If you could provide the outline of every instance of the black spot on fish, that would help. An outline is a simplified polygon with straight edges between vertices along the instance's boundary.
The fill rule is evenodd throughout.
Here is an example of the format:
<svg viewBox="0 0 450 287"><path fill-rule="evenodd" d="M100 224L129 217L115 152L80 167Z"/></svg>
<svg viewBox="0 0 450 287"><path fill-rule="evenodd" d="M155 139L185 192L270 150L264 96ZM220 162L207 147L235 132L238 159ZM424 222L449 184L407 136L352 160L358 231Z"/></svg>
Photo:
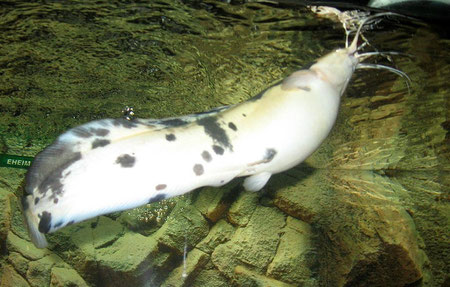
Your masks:
<svg viewBox="0 0 450 287"><path fill-rule="evenodd" d="M139 122L147 126L148 127L155 127L155 125L159 124L159 120L151 119L147 119L149 120L139 120Z"/></svg>
<svg viewBox="0 0 450 287"><path fill-rule="evenodd" d="M34 201L34 204L37 205L39 203L40 199L39 197L36 197Z"/></svg>
<svg viewBox="0 0 450 287"><path fill-rule="evenodd" d="M166 198L166 194L162 193L161 194L157 194L157 195L149 199L148 204L159 201L164 200Z"/></svg>
<svg viewBox="0 0 450 287"><path fill-rule="evenodd" d="M204 129L205 133L213 139L213 141L231 149L232 148L225 130L221 127L217 120L217 117L213 116L209 117L202 118L197 120L197 124L204 127Z"/></svg>
<svg viewBox="0 0 450 287"><path fill-rule="evenodd" d="M159 191L160 190L162 190L166 188L168 186L165 184L159 184L154 188Z"/></svg>
<svg viewBox="0 0 450 287"><path fill-rule="evenodd" d="M121 167L126 168L130 168L134 166L136 158L135 157L128 154L123 154L117 158L115 163L121 165Z"/></svg>
<svg viewBox="0 0 450 287"><path fill-rule="evenodd" d="M172 119L162 120L157 123L170 127L176 127L185 125L190 123L184 120L175 118L176 119Z"/></svg>
<svg viewBox="0 0 450 287"><path fill-rule="evenodd" d="M63 221L61 221L57 223L52 227L55 229L63 225Z"/></svg>
<svg viewBox="0 0 450 287"><path fill-rule="evenodd" d="M224 153L224 149L222 147L215 145L212 146L214 152L219 155L223 155Z"/></svg>
<svg viewBox="0 0 450 287"><path fill-rule="evenodd" d="M44 188L51 182L56 181L55 178L59 181L63 170L64 170L75 161L81 159L81 153L73 151L74 142L67 143L58 140L38 154L33 161L26 175L26 184L25 189L27 194L33 194L37 188L41 194L45 192Z"/></svg>
<svg viewBox="0 0 450 287"><path fill-rule="evenodd" d="M88 138L93 136L93 134L85 129L86 128L80 127L78 127L71 130L72 134L73 134L78 137L83 138Z"/></svg>
<svg viewBox="0 0 450 287"><path fill-rule="evenodd" d="M175 135L173 134L166 134L166 136L165 136L167 141L175 141L176 139Z"/></svg>
<svg viewBox="0 0 450 287"><path fill-rule="evenodd" d="M271 148L267 149L263 159L265 163L267 163L273 160L273 159L277 153L278 152L274 149Z"/></svg>
<svg viewBox="0 0 450 287"><path fill-rule="evenodd" d="M53 204L57 204L59 200L57 199L59 198L54 198L53 202L55 203Z"/></svg>
<svg viewBox="0 0 450 287"><path fill-rule="evenodd" d="M207 151L205 151L207 150L203 151L201 155L203 159L207 162L211 162L212 158L211 154Z"/></svg>
<svg viewBox="0 0 450 287"><path fill-rule="evenodd" d="M40 184L38 188L39 192L40 193L45 195L47 191L52 190L52 196L59 195L63 193L63 185L61 181L63 178L63 172L71 165L75 162L81 159L81 155L80 151L75 153L70 153L66 155L62 155L65 157L65 162L59 166L56 167L51 173L47 174L47 176Z"/></svg>
<svg viewBox="0 0 450 287"><path fill-rule="evenodd" d="M257 95L250 98L249 101L256 101L260 99L261 99L264 94L266 90L265 90L261 92L257 94Z"/></svg>
<svg viewBox="0 0 450 287"><path fill-rule="evenodd" d="M27 196L23 196L21 200L23 211L25 211L29 209L29 204L27 198Z"/></svg>
<svg viewBox="0 0 450 287"><path fill-rule="evenodd" d="M248 116L244 113L241 115L244 117Z"/></svg>
<svg viewBox="0 0 450 287"><path fill-rule="evenodd" d="M257 165L264 164L271 162L277 153L277 151L276 150L272 148L267 148L262 160L259 160L255 162L249 163L248 166L253 166Z"/></svg>
<svg viewBox="0 0 450 287"><path fill-rule="evenodd" d="M138 127L138 124L132 121L133 120L128 120L121 118L117 119L114 119L112 123L113 123L114 126L119 127L129 128L129 129Z"/></svg>
<svg viewBox="0 0 450 287"><path fill-rule="evenodd" d="M299 86L296 88L309 92L311 91L311 88L306 86Z"/></svg>
<svg viewBox="0 0 450 287"><path fill-rule="evenodd" d="M220 112L229 108L231 106L224 106L215 108L212 109L207 111L199 112L195 113L194 116L214 115L219 113Z"/></svg>
<svg viewBox="0 0 450 287"><path fill-rule="evenodd" d="M103 147L109 144L110 144L110 140L100 139L96 139L92 144L92 149L94 149L98 147Z"/></svg>
<svg viewBox="0 0 450 287"><path fill-rule="evenodd" d="M39 225L38 226L38 230L42 233L48 233L51 227L51 213L44 211L41 216L40 219Z"/></svg>
<svg viewBox="0 0 450 287"><path fill-rule="evenodd" d="M202 175L204 172L204 170L203 165L199 164L195 164L193 168L194 173L198 176Z"/></svg>
<svg viewBox="0 0 450 287"><path fill-rule="evenodd" d="M237 127L236 126L233 122L229 122L228 125L228 127L234 131L237 131Z"/></svg>
<svg viewBox="0 0 450 287"><path fill-rule="evenodd" d="M101 128L90 128L90 132L94 133L97 136L103 137L109 134L111 132L107 129Z"/></svg>

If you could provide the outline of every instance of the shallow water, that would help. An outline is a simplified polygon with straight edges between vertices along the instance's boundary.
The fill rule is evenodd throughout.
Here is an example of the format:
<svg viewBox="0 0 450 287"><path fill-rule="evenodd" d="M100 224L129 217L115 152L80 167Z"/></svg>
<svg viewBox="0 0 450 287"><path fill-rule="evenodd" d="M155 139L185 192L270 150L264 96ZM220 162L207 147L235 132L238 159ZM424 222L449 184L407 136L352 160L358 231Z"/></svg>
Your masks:
<svg viewBox="0 0 450 287"><path fill-rule="evenodd" d="M397 67L411 78L410 93L404 79L383 70L362 70L356 72L347 90L335 128L320 149L303 164L272 179L264 194L251 194L243 191L238 180L223 188L205 188L180 198L89 221L49 235L49 251L36 250L28 241L18 202L23 190L25 170L0 167L0 237L2 241L2 286L42 286L73 283L80 286L119 286L126 284L149 286L390 286L443 286L449 282L449 218L450 157L449 146L450 42L424 23L402 19L390 19L364 34L376 50L402 52L410 56L393 56L391 61L381 58L371 61ZM139 118L161 118L203 111L219 106L240 103L320 56L344 44L345 35L340 23L318 17L306 8L263 3L230 4L212 1L184 2L163 0L150 3L109 1L86 2L82 1L34 3L16 1L0 3L0 153L32 157L68 128L96 119L121 117L123 108L131 105ZM186 249L187 261L182 260Z"/></svg>

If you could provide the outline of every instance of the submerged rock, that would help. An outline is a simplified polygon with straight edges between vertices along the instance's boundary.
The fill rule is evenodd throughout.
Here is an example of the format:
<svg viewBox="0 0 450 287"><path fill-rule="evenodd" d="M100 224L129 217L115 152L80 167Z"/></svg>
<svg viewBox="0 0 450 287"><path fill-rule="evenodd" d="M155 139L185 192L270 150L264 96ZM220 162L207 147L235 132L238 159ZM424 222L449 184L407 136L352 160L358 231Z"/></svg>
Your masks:
<svg viewBox="0 0 450 287"><path fill-rule="evenodd" d="M217 222L221 218L222 218L229 207L232 201L231 200L234 195L234 190L240 186L233 182L219 189L212 187L206 187L199 190L197 198L194 203L195 207L209 220L212 222Z"/></svg>
<svg viewBox="0 0 450 287"><path fill-rule="evenodd" d="M191 286L193 280L206 264L209 259L209 255L204 252L200 250L195 248L189 252L186 258L182 265L176 268L172 271L167 279L161 286L165 287Z"/></svg>
<svg viewBox="0 0 450 287"><path fill-rule="evenodd" d="M52 268L50 286L53 287L69 287L74 286L81 287L85 287L89 286L80 276L75 270L68 268L54 267Z"/></svg>
<svg viewBox="0 0 450 287"><path fill-rule="evenodd" d="M221 274L218 270L214 269L206 269L201 271L195 279L192 284L192 286L205 287L228 287L230 283L228 279Z"/></svg>
<svg viewBox="0 0 450 287"><path fill-rule="evenodd" d="M21 276L26 277L26 274L28 267L29 260L28 260L20 254L16 252L11 252L9 255L7 260Z"/></svg>
<svg viewBox="0 0 450 287"><path fill-rule="evenodd" d="M424 276L424 269L428 263L428 259L422 249L414 223L410 215L402 208L397 208L390 206L375 206L371 215L379 221L374 221L373 228L377 235L368 245L377 246L375 251L365 248L359 254L359 258L352 264L352 268L347 277L347 284L354 286L364 286L361 284L382 284L386 286L403 286L417 282ZM395 282L391 279L395 277Z"/></svg>
<svg viewBox="0 0 450 287"><path fill-rule="evenodd" d="M411 217L399 203L399 196L405 191L402 187L386 178L369 171L365 172L351 171L318 171L315 175L327 180L318 183L309 178L303 179L294 187L281 188L276 194L275 203L288 213L301 218L309 220L314 229L314 246L316 262L314 268L320 283L329 286L340 286L348 284L352 286L367 286L377 284L381 284L385 286L402 286L416 282L423 277L423 269L427 264L428 260L423 250L421 241ZM315 204L311 199L317 199ZM394 284L391 278L396 278ZM330 273L330 269L335 270Z"/></svg>
<svg viewBox="0 0 450 287"><path fill-rule="evenodd" d="M257 206L251 217L247 226L238 228L232 237L230 241L220 245L213 252L211 258L213 263L219 271L229 278L234 278L235 274L234 267L244 264L252 267L259 272L263 272L274 258L283 228L285 225L285 217L280 211L275 208Z"/></svg>
<svg viewBox="0 0 450 287"><path fill-rule="evenodd" d="M211 254L217 246L226 242L230 240L233 235L235 231L235 228L224 220L220 220L213 226L208 234L196 247L201 250L209 254Z"/></svg>
<svg viewBox="0 0 450 287"><path fill-rule="evenodd" d="M185 247L190 249L203 239L209 233L209 226L207 221L202 215L190 202L180 201L175 207L163 226L156 232L153 235L160 245L164 246L179 255L183 254Z"/></svg>
<svg viewBox="0 0 450 287"><path fill-rule="evenodd" d="M234 282L239 286L259 286L282 287L293 287L297 285L288 284L268 277L261 275L257 272L255 272L243 266L239 265L235 267L234 271L236 275Z"/></svg>
<svg viewBox="0 0 450 287"><path fill-rule="evenodd" d="M272 261L267 268L267 275L273 278L285 281L296 286L315 286L317 271L318 264L316 256L317 254L314 244L314 235L311 226L308 224L292 217L287 217L286 224L284 228L276 254Z"/></svg>
<svg viewBox="0 0 450 287"><path fill-rule="evenodd" d="M11 252L16 252L20 254L24 257L30 260L38 260L49 254L52 253L45 249L39 249L35 247L32 243L21 238L16 235L12 232L9 232L7 237L6 244L7 249Z"/></svg>
<svg viewBox="0 0 450 287"><path fill-rule="evenodd" d="M255 192L241 192L237 199L231 206L227 214L227 218L232 224L240 226L246 226L248 223L252 215L258 204L258 199L260 195Z"/></svg>
<svg viewBox="0 0 450 287"><path fill-rule="evenodd" d="M102 248L96 251L96 259L99 276L103 286L153 286L147 284L151 284L157 280L158 273L154 270L160 264L161 256L158 256L158 244L156 240L137 233L128 232L108 247Z"/></svg>
<svg viewBox="0 0 450 287"><path fill-rule="evenodd" d="M5 286L24 287L31 287L28 283L22 276L18 274L12 266L8 265L4 265L3 267L2 265L2 272L0 282L0 286Z"/></svg>
<svg viewBox="0 0 450 287"><path fill-rule="evenodd" d="M11 193L0 187L0 241L4 242L5 241L9 231L11 227L11 212L12 214L10 203L10 197L12 197L12 193Z"/></svg>
<svg viewBox="0 0 450 287"><path fill-rule="evenodd" d="M170 199L145 205L134 209L122 212L118 218L119 221L124 224L127 228L131 230L142 234L146 236L150 235L157 231L164 223L179 199L177 198L170 198Z"/></svg>

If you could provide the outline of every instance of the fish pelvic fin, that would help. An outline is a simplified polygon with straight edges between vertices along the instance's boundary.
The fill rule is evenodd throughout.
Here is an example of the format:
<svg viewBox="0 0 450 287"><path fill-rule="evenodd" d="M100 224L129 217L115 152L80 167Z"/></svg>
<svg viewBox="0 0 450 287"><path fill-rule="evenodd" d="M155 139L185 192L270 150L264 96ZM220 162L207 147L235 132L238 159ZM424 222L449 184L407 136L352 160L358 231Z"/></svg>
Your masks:
<svg viewBox="0 0 450 287"><path fill-rule="evenodd" d="M272 174L269 172L260 172L262 173L255 174L250 176L245 179L243 185L246 191L251 191L255 192L261 190L266 184L270 178Z"/></svg>

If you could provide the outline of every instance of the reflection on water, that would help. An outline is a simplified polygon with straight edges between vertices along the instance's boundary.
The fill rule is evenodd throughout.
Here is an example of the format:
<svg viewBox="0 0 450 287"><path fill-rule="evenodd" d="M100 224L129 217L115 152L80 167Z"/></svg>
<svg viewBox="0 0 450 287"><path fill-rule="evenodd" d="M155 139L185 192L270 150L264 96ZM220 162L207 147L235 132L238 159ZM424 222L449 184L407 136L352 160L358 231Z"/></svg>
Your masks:
<svg viewBox="0 0 450 287"><path fill-rule="evenodd" d="M381 58L374 61L401 69L413 80L410 94L404 80L386 71L363 70L356 73L343 100L338 121L332 133L319 150L303 164L272 179L264 194L243 192L239 180L223 188L205 188L169 202L157 203L119 214L114 214L69 227L49 236L50 250L37 250L29 243L18 202L23 189L24 171L0 167L0 235L2 242L2 286L46 286L51 285L106 286L315 286L443 286L448 283L448 246L450 167L449 143L450 43L423 23L392 19L381 23L372 31L364 33L374 50L402 52L411 56L395 56L392 60ZM96 119L120 116L124 106L132 106L138 117L157 118L197 112L246 100L271 84L333 49L344 45L344 34L340 24L317 17L306 8L262 3L230 4L211 1L182 2L163 0L151 3L126 3L117 1L28 3L16 1L1 3L0 72L0 146L2 154L33 156L68 128ZM185 265L182 258L186 246L188 251Z"/></svg>

